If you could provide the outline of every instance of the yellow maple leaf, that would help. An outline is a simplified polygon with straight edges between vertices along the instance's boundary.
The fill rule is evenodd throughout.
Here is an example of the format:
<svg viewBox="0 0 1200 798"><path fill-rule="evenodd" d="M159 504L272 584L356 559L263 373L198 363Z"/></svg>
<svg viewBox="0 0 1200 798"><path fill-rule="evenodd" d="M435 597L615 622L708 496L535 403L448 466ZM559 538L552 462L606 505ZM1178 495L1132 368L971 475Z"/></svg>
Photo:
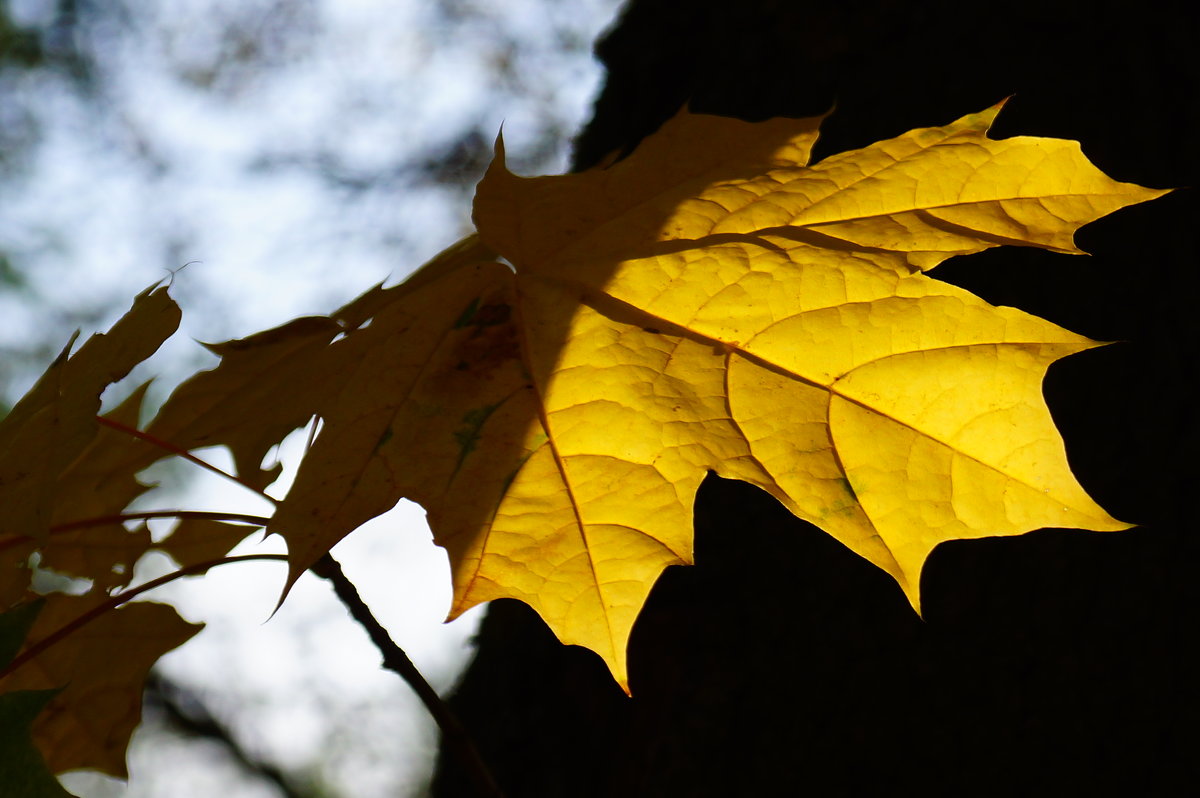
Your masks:
<svg viewBox="0 0 1200 798"><path fill-rule="evenodd" d="M312 358L342 330L334 320L320 317L303 317L271 330L261 332L243 339L205 346L222 359L219 369L198 373L176 389L145 431L151 436L185 450L224 444L234 453L236 473L243 482L258 490L277 479L281 467L266 469L259 468L268 450L294 429L312 418L312 396L321 383L311 384L301 391L286 390L294 380L308 381Z"/></svg>
<svg viewBox="0 0 1200 798"><path fill-rule="evenodd" d="M119 522L50 535L50 528L81 519L117 514L146 489L136 478L137 473L166 453L101 426L97 421L101 393L151 355L177 328L181 312L163 287L152 287L137 297L131 308L108 332L94 335L71 355L69 345L29 392L0 423L0 600L5 607L22 599L29 581L28 558L35 549L41 550L44 564L75 576L90 578L101 588L127 583L134 562L151 542L145 532L127 532ZM109 414L109 420L136 424L145 386Z"/></svg>
<svg viewBox="0 0 1200 798"><path fill-rule="evenodd" d="M114 609L119 600L108 593L131 582L135 562L152 544L144 525L128 531L119 516L146 488L136 474L168 452L108 426L137 427L145 385L105 416L98 418L101 393L152 354L178 326L180 312L163 287L141 293L131 308L108 332L94 335L71 355L69 346L34 387L0 423L0 611L30 599L30 555L37 551L39 566L89 580L85 596L49 595L16 660L8 662L16 651L5 652L0 678L0 695L45 696L45 707L33 722L33 737L52 771L94 767L114 775L124 775L127 741L140 717L141 695L148 670L161 655L190 638L201 627L184 622L169 606L145 603Z"/></svg>
<svg viewBox="0 0 1200 798"><path fill-rule="evenodd" d="M100 454L96 448L88 449L100 431L97 420L102 392L151 355L177 328L180 316L178 306L168 297L166 288L152 287L137 297L131 309L108 332L94 335L68 357L73 340L37 383L0 423L0 505L6 509L0 525L0 538L9 534L32 536L43 541L53 515L61 506L90 501L91 496L73 494L77 490L86 493L91 487L86 480L65 477L81 457Z"/></svg>
<svg viewBox="0 0 1200 798"><path fill-rule="evenodd" d="M0 677L0 694L30 690L58 690L33 723L33 738L52 773L89 768L120 777L127 776L125 756L131 734L141 718L142 695L148 671L163 654L192 638L203 626L184 621L171 606L140 601L99 615L18 666L7 676ZM107 597L100 595L73 596L53 594L43 599L44 604L25 642L22 654L103 604Z"/></svg>
<svg viewBox="0 0 1200 798"><path fill-rule="evenodd" d="M135 563L151 546L151 536L144 524L129 531L118 518L120 513L149 488L137 479L137 473L166 453L118 430L102 426L79 456L57 477L56 501L51 519L52 533L38 546L40 566L68 575L92 580L94 590L127 586L132 578ZM104 416L108 420L134 428L138 425L147 384L138 387L122 404ZM108 523L96 525L88 519L111 517ZM82 519L86 526L72 527Z"/></svg>
<svg viewBox="0 0 1200 798"><path fill-rule="evenodd" d="M200 518L183 518L165 539L154 544L154 548L167 554L181 567L196 566L206 562L218 560L226 555L243 540L260 527Z"/></svg>
<svg viewBox="0 0 1200 798"><path fill-rule="evenodd" d="M1075 142L1027 137L993 140L985 134L999 106L940 127L922 129L808 166L820 119L778 120L757 124L682 113L627 158L607 169L560 177L518 178L505 170L502 147L476 194L478 232L393 289L377 289L335 316L344 334L310 361L312 377L290 384L325 424L269 528L288 539L292 581L349 531L407 496L426 507L435 538L451 555L455 592L452 617L481 602L511 596L532 605L563 641L591 647L626 687L625 650L635 618L663 568L692 561L692 505L698 485L709 471L753 483L893 576L916 608L921 566L942 540L1022 533L1040 527L1125 528L1090 499L1073 476L1039 388L1050 363L1098 343L1015 309L995 306L922 273L949 257L1008 243L1074 253L1073 231L1113 210L1166 193L1112 181L1086 159Z"/></svg>

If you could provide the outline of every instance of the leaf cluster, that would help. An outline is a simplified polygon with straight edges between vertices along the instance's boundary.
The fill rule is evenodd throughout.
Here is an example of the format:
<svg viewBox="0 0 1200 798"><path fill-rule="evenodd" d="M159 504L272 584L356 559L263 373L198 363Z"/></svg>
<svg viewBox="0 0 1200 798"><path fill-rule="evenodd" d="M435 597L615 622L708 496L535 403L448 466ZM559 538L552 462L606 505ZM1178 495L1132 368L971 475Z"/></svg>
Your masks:
<svg viewBox="0 0 1200 798"><path fill-rule="evenodd" d="M125 747L139 717L141 688L154 661L198 632L168 605L131 600L173 577L206 572L256 528L287 541L290 586L345 536L407 497L425 507L437 542L449 552L454 582L452 616L497 597L518 598L536 609L562 641L592 648L627 689L625 652L632 626L654 582L667 566L692 562L693 497L709 471L754 484L892 576L918 610L921 568L934 547L946 540L1021 533L1046 526L1107 530L1127 528L1093 502L1076 481L1040 390L1052 362L1099 344L1014 308L998 307L925 274L946 259L1006 244L1077 254L1072 235L1083 223L1165 193L1113 181L1088 162L1075 142L1031 137L987 138L998 106L940 127L926 128L809 164L821 119L781 119L755 124L682 112L626 159L576 175L521 179L505 169L503 145L475 195L476 234L448 249L399 286L374 288L328 316L302 318L243 339L208 346L221 362L182 384L148 424L140 424L144 386L103 416L99 396L152 354L178 327L180 312L164 287L148 289L112 329L64 352L0 425L0 601L0 692L5 766L52 795L48 774L86 767L124 776ZM128 506L148 490L137 475L165 456L209 467L190 452L209 445L228 447L236 467L228 477L277 505L270 518L172 510L131 512ZM264 457L286 434L315 420L320 426L285 497L267 495L279 468L262 468ZM37 595L31 579L38 567L88 581L83 595ZM152 548L168 553L180 569L164 579L133 585L136 563ZM169 536L155 542L144 523L155 516L180 520Z"/></svg>

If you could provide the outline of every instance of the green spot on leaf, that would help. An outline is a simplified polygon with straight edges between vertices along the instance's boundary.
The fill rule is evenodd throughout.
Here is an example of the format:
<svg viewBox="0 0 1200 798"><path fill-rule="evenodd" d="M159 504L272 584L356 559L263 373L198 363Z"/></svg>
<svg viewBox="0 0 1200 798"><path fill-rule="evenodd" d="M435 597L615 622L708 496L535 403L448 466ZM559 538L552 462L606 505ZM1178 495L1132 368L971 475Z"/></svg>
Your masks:
<svg viewBox="0 0 1200 798"><path fill-rule="evenodd" d="M453 325L453 329L461 329L471 324L479 307L479 297L472 300Z"/></svg>
<svg viewBox="0 0 1200 798"><path fill-rule="evenodd" d="M459 447L459 456L451 480L456 476L466 458L476 447L480 438L483 425L495 410L503 404L503 401L468 411L462 418L462 426L454 433L454 437Z"/></svg>

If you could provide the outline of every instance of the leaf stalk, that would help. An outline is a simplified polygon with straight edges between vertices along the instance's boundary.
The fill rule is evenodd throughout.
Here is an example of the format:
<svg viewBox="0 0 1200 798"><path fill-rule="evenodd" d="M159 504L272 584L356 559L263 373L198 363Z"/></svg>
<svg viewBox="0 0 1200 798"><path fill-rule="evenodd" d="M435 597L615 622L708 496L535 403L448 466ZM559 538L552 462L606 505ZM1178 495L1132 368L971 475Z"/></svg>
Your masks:
<svg viewBox="0 0 1200 798"><path fill-rule="evenodd" d="M389 634L373 615L361 598L355 586L345 575L339 563L327 553L311 567L310 571L332 583L335 593L353 617L364 629L383 657L384 667L398 674L417 694L441 730L445 743L468 771L480 795L492 798L503 798L503 794L475 745L457 717L422 675L404 651L391 639Z"/></svg>
<svg viewBox="0 0 1200 798"><path fill-rule="evenodd" d="M166 584L178 578L205 572L214 567L230 563L260 560L287 561L286 555L276 554L257 554L226 557L194 564L183 568L112 596L24 650L5 668L0 671L0 681L63 639L94 620L143 593Z"/></svg>

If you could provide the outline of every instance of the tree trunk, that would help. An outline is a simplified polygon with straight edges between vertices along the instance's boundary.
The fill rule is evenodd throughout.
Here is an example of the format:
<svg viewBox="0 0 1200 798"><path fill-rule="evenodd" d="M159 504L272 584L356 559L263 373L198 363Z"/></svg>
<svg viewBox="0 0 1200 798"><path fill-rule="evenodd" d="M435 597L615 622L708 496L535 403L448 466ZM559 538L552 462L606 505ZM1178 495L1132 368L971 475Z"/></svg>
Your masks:
<svg viewBox="0 0 1200 798"><path fill-rule="evenodd" d="M1089 259L1007 247L949 262L932 273L999 304L1017 306L1093 338L1125 342L1078 355L1053 367L1044 390L1084 487L1116 517L1143 525L1122 533L1045 530L1019 537L944 544L933 554L922 581L925 619L917 618L891 579L751 486L709 477L696 502L696 567L670 569L659 581L635 628L630 654L632 699L619 690L596 655L560 644L527 606L495 601L480 631L478 654L452 701L508 796L690 796L883 794L910 789L971 795L1043 792L1143 794L1187 776L1195 758L1196 664L1189 643L1196 634L1198 537L1184 513L1195 486L1197 333L1196 192L1185 190L1105 219L1077 236ZM835 112L826 122L816 158L956 118L1014 94L992 137L1027 134L1079 139L1089 157L1115 178L1155 187L1198 185L1196 19L1172 2L783 2L768 0L635 0L597 49L610 74L593 119L578 140L577 166L585 169L613 150L627 152L687 101L694 110L751 119ZM433 792L437 796L473 795L457 764L443 755Z"/></svg>

